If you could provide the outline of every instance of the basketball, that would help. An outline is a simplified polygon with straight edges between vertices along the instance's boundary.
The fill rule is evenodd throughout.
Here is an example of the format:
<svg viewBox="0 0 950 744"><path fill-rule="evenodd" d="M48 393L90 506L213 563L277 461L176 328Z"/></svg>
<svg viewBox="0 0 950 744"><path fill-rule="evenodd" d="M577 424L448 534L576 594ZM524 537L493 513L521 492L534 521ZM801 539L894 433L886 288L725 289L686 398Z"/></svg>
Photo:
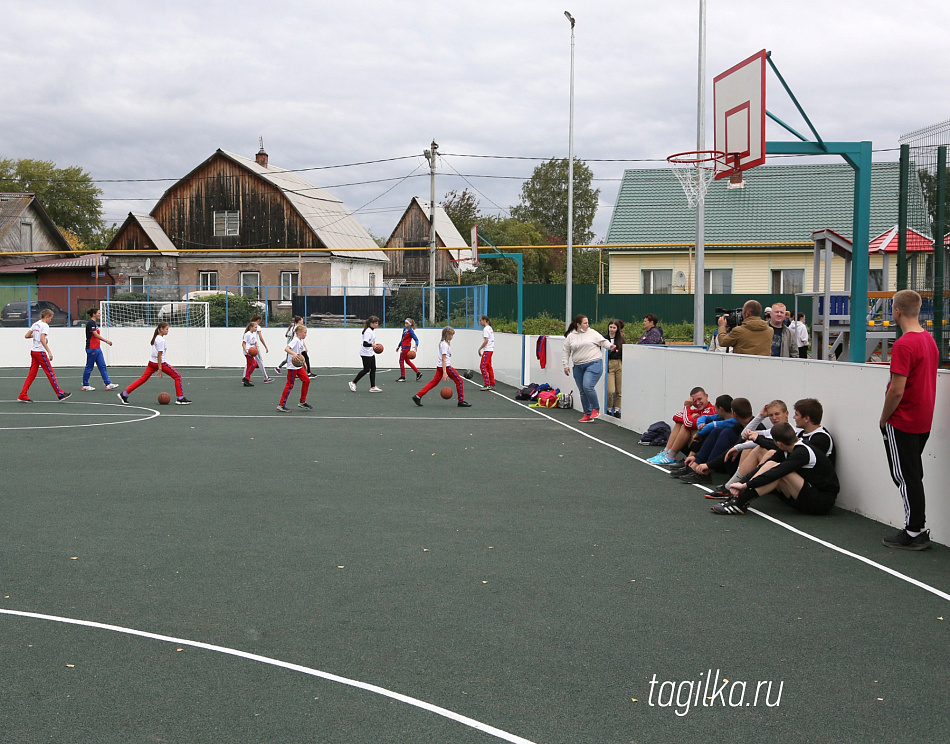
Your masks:
<svg viewBox="0 0 950 744"><path fill-rule="evenodd" d="M415 351L410 349L406 354L406 359L410 360L415 359L416 355Z"/></svg>
<svg viewBox="0 0 950 744"><path fill-rule="evenodd" d="M442 388L441 389L440 394L443 399L451 399L453 396L453 389L447 386Z"/></svg>
<svg viewBox="0 0 950 744"><path fill-rule="evenodd" d="M295 367L301 368L305 366L305 358L299 354L292 357L292 361Z"/></svg>
<svg viewBox="0 0 950 744"><path fill-rule="evenodd" d="M258 355L259 351L257 347L253 346L248 349L248 356L255 357Z"/></svg>
<svg viewBox="0 0 950 744"><path fill-rule="evenodd" d="M373 349L376 354L380 354L384 351L384 347L381 343L378 343L374 344Z"/></svg>
<svg viewBox="0 0 950 744"><path fill-rule="evenodd" d="M158 396L158 403L162 405L168 405L171 401L171 395L167 392L161 392Z"/></svg>

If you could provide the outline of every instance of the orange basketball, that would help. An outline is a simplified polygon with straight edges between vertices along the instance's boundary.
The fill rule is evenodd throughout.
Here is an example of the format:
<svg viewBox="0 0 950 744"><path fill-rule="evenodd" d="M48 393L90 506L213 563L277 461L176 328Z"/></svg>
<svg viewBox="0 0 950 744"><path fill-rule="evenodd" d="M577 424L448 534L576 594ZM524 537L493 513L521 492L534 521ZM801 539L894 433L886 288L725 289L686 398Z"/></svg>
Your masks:
<svg viewBox="0 0 950 744"><path fill-rule="evenodd" d="M384 347L381 343L378 343L374 344L373 349L376 354L380 354L384 352Z"/></svg>
<svg viewBox="0 0 950 744"><path fill-rule="evenodd" d="M167 392L161 392L158 396L158 403L162 405L168 405L171 401L171 395Z"/></svg>
<svg viewBox="0 0 950 744"><path fill-rule="evenodd" d="M447 386L442 388L441 389L440 394L443 399L451 399L453 396L453 389Z"/></svg>
<svg viewBox="0 0 950 744"><path fill-rule="evenodd" d="M256 357L258 355L259 351L257 347L253 346L248 349L248 355L252 357Z"/></svg>
<svg viewBox="0 0 950 744"><path fill-rule="evenodd" d="M415 351L410 349L406 354L406 358L410 360L415 359L416 357L416 353Z"/></svg>

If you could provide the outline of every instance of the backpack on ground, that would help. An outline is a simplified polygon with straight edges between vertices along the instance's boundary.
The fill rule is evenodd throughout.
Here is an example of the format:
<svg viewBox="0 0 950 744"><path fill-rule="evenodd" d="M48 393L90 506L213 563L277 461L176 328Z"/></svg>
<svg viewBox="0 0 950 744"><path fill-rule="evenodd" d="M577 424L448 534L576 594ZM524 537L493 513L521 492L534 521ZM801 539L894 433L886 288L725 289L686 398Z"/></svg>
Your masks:
<svg viewBox="0 0 950 744"><path fill-rule="evenodd" d="M561 394L556 407L563 409L573 409L573 391L569 391L571 392L561 393Z"/></svg>
<svg viewBox="0 0 950 744"><path fill-rule="evenodd" d="M558 390L546 390L539 393L535 402L531 404L534 407L553 408L557 407L559 400L561 396Z"/></svg>
<svg viewBox="0 0 950 744"><path fill-rule="evenodd" d="M517 391L514 397L517 400L531 400L533 395L535 395L540 385L533 383Z"/></svg>
<svg viewBox="0 0 950 744"><path fill-rule="evenodd" d="M664 421L659 421L650 425L646 431L642 434L638 443L644 445L650 445L661 446L667 444L671 431L669 425Z"/></svg>

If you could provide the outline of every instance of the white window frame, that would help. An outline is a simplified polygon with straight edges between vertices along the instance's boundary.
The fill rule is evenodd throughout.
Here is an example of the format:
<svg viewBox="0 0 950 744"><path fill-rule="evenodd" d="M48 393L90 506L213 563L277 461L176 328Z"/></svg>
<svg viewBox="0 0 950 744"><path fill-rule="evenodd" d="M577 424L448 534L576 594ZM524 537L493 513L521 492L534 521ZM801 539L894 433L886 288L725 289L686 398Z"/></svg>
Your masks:
<svg viewBox="0 0 950 744"><path fill-rule="evenodd" d="M805 281L805 269L788 268L784 269L771 269L771 287L772 293L781 294L793 294L804 291ZM800 277L799 287L797 290L793 287L787 287L790 272L797 272ZM778 280L776 287L776 279Z"/></svg>
<svg viewBox="0 0 950 744"><path fill-rule="evenodd" d="M142 276L129 276L129 292L138 292L145 293L146 289L146 278Z"/></svg>
<svg viewBox="0 0 950 744"><path fill-rule="evenodd" d="M642 294L673 294L673 269L641 269L641 288ZM668 274L667 290L656 291L656 278L661 275L664 277Z"/></svg>
<svg viewBox="0 0 950 744"><path fill-rule="evenodd" d="M219 291L219 275L218 271L208 270L206 271L198 271L198 280L199 290L204 291Z"/></svg>
<svg viewBox="0 0 950 744"><path fill-rule="evenodd" d="M242 271L239 278L240 284L240 295L255 300L261 300L261 292L260 271ZM255 284L247 284L245 280L249 278L254 278ZM248 291L253 290L253 295Z"/></svg>
<svg viewBox="0 0 950 744"><path fill-rule="evenodd" d="M239 236L240 211L236 210L217 210L213 212L213 229L215 237L222 237Z"/></svg>
<svg viewBox="0 0 950 744"><path fill-rule="evenodd" d="M705 294L733 294L733 269L729 268L714 268L712 269L704 269L704 290ZM728 289L723 287L723 291L713 291L714 282L713 281L714 271L721 277L728 277Z"/></svg>
<svg viewBox="0 0 950 744"><path fill-rule="evenodd" d="M299 272L295 270L291 271L280 271L280 302L292 302L292 294L299 289Z"/></svg>

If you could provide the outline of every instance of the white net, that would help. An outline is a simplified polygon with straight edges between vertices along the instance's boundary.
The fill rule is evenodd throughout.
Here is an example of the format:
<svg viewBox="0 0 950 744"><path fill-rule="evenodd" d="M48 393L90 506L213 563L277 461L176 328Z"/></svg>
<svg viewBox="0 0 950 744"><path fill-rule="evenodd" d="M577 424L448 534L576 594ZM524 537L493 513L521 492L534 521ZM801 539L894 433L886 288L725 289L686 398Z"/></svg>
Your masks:
<svg viewBox="0 0 950 744"><path fill-rule="evenodd" d="M671 161L672 169L683 189L691 208L695 207L704 198L710 183L714 180L715 172L714 168L693 163L685 164L676 163Z"/></svg>
<svg viewBox="0 0 950 744"><path fill-rule="evenodd" d="M111 346L106 344L102 346L107 364L117 366L143 366L148 362L152 335L159 322L167 322L171 328L168 338L168 363L173 366L210 367L210 316L209 303L185 301L175 302L142 302L102 301L100 305L101 314L100 323L104 336L112 342Z"/></svg>

